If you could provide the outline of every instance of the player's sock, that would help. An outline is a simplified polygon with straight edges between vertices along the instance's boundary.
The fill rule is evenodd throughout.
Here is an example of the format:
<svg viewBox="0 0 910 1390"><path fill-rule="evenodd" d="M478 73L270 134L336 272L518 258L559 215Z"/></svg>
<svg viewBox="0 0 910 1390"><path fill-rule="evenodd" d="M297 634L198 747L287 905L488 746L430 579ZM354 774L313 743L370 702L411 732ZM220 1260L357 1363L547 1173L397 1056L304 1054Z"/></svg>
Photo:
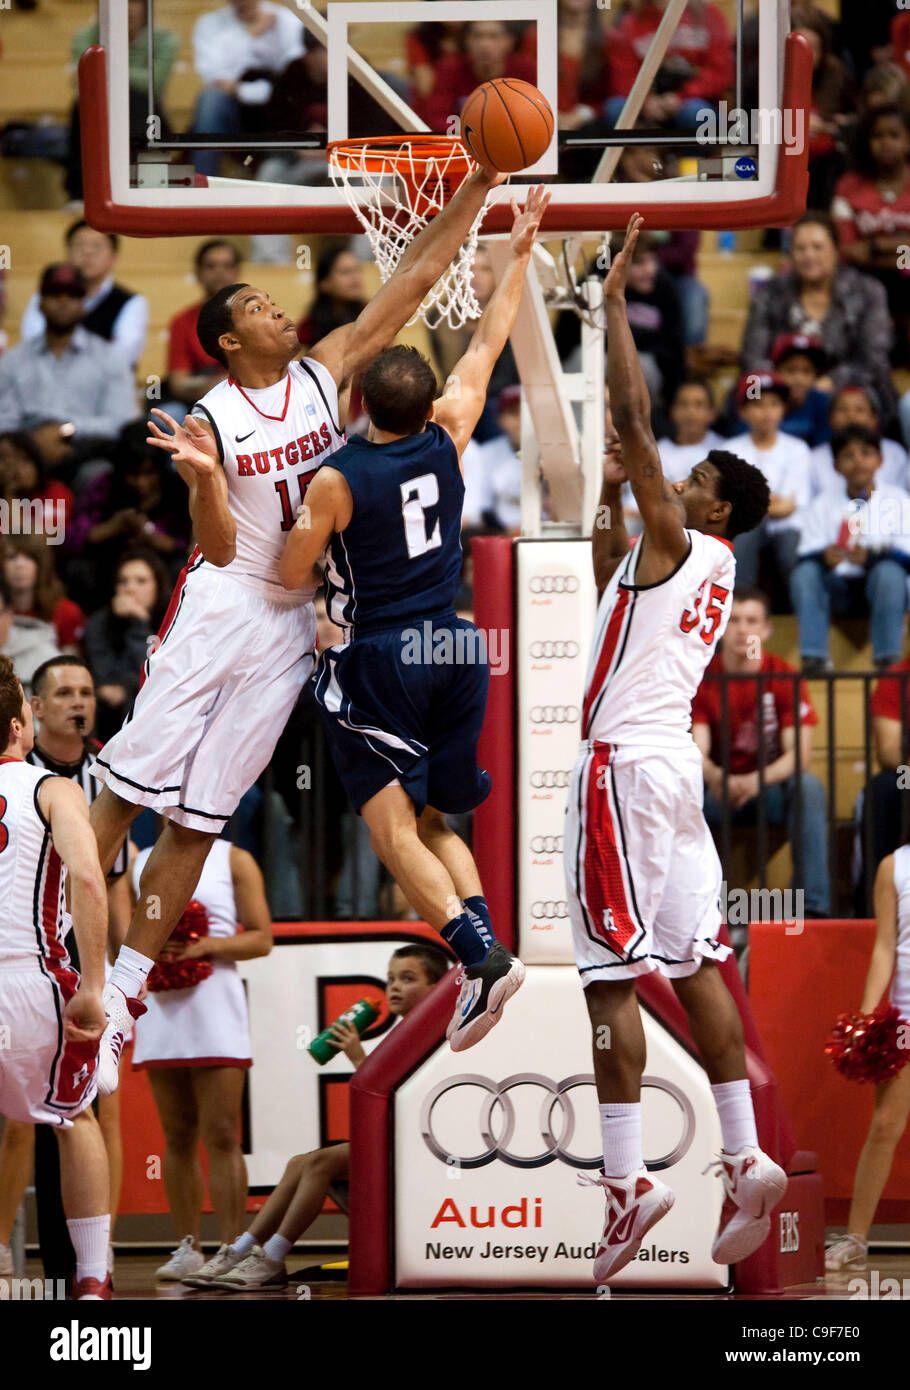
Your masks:
<svg viewBox="0 0 910 1390"><path fill-rule="evenodd" d="M464 899L464 907L470 915L478 934L488 950L493 944L495 939L489 910L485 897L478 895L473 895Z"/></svg>
<svg viewBox="0 0 910 1390"><path fill-rule="evenodd" d="M231 1246L232 1251L239 1256L244 1257L250 1253L256 1243L255 1237L248 1232L245 1232L233 1242Z"/></svg>
<svg viewBox="0 0 910 1390"><path fill-rule="evenodd" d="M644 1167L642 1139L641 1103L601 1103L599 1107L603 1140L604 1172L608 1177L623 1178Z"/></svg>
<svg viewBox="0 0 910 1390"><path fill-rule="evenodd" d="M734 1155L746 1146L759 1147L749 1080L742 1079L711 1086L720 1119L724 1152Z"/></svg>
<svg viewBox="0 0 910 1390"><path fill-rule="evenodd" d="M293 1243L279 1234L274 1234L262 1247L266 1257L277 1262L282 1262L292 1248Z"/></svg>
<svg viewBox="0 0 910 1390"><path fill-rule="evenodd" d="M109 979L108 984L117 986L127 998L136 998L154 964L154 960L123 944L119 951Z"/></svg>
<svg viewBox="0 0 910 1390"><path fill-rule="evenodd" d="M448 922L440 934L465 966L470 967L481 965L487 954L488 948L479 929L467 911Z"/></svg>
<svg viewBox="0 0 910 1390"><path fill-rule="evenodd" d="M88 1278L95 1279L102 1283L108 1278L108 1249L110 1229L110 1214L101 1216L67 1219L66 1223L76 1258L76 1281Z"/></svg>

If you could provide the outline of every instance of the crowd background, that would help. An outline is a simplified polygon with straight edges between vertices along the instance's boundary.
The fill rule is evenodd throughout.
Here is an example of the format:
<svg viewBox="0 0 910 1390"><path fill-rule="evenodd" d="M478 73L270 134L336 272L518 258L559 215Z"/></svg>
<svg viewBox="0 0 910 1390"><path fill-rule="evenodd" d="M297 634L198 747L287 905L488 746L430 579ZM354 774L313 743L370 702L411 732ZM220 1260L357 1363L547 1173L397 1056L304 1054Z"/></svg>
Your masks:
<svg viewBox="0 0 910 1390"><path fill-rule="evenodd" d="M761 881L805 888L807 914L865 912L869 870L903 835L909 661L905 658L910 532L910 13L848 0L798 0L792 18L816 55L810 137L810 213L787 233L668 234L653 226L641 240L630 278L630 319L654 400L654 426L671 480L721 442L763 467L774 493L769 521L737 545L740 591L734 624L697 701L695 732L705 755L706 807L722 841L729 881L755 881L755 824L761 829ZM0 643L26 678L55 651L80 654L95 680L98 739L117 729L137 688L139 670L191 541L185 490L163 456L146 446L143 421L151 404L180 417L221 375L194 333L200 303L237 278L261 282L298 321L302 348L355 317L378 283L362 240L283 236L125 241L97 232L83 221L74 63L98 32L88 0L19 0L0 30L5 118L0 134L0 208L10 253L0 277L0 496L8 519L23 502L43 509L42 537L0 526ZM154 92L167 131L247 140L277 130L320 136L326 124L326 58L288 7L263 0L156 0ZM266 774L246 799L230 833L262 862L274 915L373 917L404 912L336 784L306 691ZM498 75L535 78L534 34L529 26L478 20L361 38L364 53L437 130L479 82ZM610 131L661 13L661 3L559 0L559 126L562 136ZM705 109L733 96L733 4L693 0L641 119L647 129L691 133ZM460 611L471 610L469 539L477 533L516 533L520 522L519 399L516 365L507 349L496 371L489 405L466 456L465 572ZM197 171L306 184L326 179L322 152L256 154L248 164L203 149L190 156ZM144 123L148 83L144 0L128 0L135 126ZM404 336L427 352L442 379L463 348L466 334L416 327ZM625 153L618 176L632 183L674 173L673 157L643 145ZM565 366L578 362L578 320L566 313L553 322ZM755 92L755 1L746 5L744 90ZM383 133L385 116L365 99L350 118L361 132ZM474 280L481 305L495 286L489 258L480 250ZM853 517L872 498L878 528L856 533ZM573 176L585 178L591 156L574 154ZM300 765L312 768L311 791L299 788ZM321 641L335 636L323 612Z"/></svg>

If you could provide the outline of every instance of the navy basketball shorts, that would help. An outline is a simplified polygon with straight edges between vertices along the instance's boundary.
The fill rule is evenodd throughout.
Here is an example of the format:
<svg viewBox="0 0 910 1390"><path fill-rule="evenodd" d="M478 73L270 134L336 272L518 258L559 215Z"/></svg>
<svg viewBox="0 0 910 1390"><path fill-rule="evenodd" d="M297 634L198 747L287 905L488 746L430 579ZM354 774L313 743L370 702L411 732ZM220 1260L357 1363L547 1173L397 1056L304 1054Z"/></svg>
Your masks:
<svg viewBox="0 0 910 1390"><path fill-rule="evenodd" d="M418 816L426 805L450 814L469 812L486 798L490 789L490 776L476 766L476 751L485 712L490 673L485 652L472 622L457 618L440 621L422 620L407 626L358 636L353 643L324 650L315 676L315 690L336 769L354 808L359 812L364 803L390 783L398 782L412 799Z"/></svg>

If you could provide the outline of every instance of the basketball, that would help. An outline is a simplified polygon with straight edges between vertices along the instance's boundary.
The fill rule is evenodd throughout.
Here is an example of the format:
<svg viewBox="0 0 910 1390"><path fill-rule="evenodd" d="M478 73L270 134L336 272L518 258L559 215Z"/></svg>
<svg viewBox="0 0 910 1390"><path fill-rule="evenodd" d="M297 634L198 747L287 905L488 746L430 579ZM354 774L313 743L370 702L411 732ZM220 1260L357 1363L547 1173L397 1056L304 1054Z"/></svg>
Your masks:
<svg viewBox="0 0 910 1390"><path fill-rule="evenodd" d="M461 121L461 138L468 150L481 165L502 172L514 172L532 166L542 157L550 142L555 127L552 109L543 94L532 84L516 78L497 78L481 85L471 93L464 105Z"/></svg>

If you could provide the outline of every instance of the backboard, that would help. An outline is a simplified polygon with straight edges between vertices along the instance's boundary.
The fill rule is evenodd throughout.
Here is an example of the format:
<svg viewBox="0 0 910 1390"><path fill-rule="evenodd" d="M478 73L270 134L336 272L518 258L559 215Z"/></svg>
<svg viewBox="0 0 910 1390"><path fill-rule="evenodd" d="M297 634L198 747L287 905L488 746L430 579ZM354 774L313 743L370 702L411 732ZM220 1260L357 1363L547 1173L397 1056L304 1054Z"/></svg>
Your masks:
<svg viewBox="0 0 910 1390"><path fill-rule="evenodd" d="M303 50L275 81L243 72L244 134L209 133L193 122L193 107L204 85L193 52L193 26L218 6L177 0L147 0L146 36L167 29L181 37L180 73L169 88L156 92L154 38L146 39L149 78L144 91L130 85L128 6L121 0L100 0L101 43L84 53L79 68L86 217L99 229L148 236L264 232L356 233L357 217L326 175L325 148L329 140L411 131L457 134L458 112L468 94L505 57L511 72L536 82L559 114L557 133L539 165L512 179L512 185L543 180L554 195L542 230L550 235L600 233L622 226L637 209L655 229L722 229L787 224L805 208L812 58L805 39L789 33L789 0L716 0L665 0L663 22L654 34L620 35L621 16L609 0L403 0L394 6L374 0L287 0L285 7L299 28ZM706 8L726 15L728 73L711 98L686 96L698 84L699 65L692 62ZM510 187L493 191L482 235L503 235L510 225ZM567 29L572 13L580 14L586 31L572 40Z"/></svg>

